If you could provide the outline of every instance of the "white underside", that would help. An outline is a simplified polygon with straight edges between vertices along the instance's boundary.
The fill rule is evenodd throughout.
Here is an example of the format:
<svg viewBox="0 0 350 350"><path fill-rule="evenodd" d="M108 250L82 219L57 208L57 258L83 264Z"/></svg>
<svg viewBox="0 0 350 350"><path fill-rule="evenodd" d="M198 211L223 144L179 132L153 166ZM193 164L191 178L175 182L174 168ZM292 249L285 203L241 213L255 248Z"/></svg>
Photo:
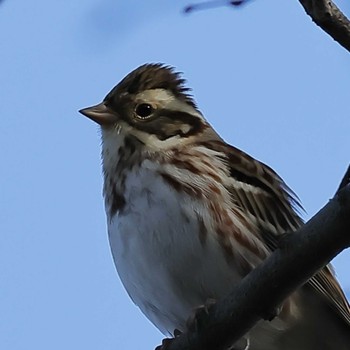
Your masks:
<svg viewBox="0 0 350 350"><path fill-rule="evenodd" d="M172 334L175 328L184 329L185 322L195 307L205 303L208 298L216 299L226 295L240 278L238 274L227 262L221 248L214 238L209 235L205 244L201 243L199 237L199 227L195 212L204 210L188 198L187 201L181 200L177 192L164 183L161 177L155 178L154 172L142 168L139 172L132 173L127 176L125 198L127 203L122 215L115 215L109 222L109 239L115 264L121 279L127 291L134 302L151 321L165 334Z"/></svg>

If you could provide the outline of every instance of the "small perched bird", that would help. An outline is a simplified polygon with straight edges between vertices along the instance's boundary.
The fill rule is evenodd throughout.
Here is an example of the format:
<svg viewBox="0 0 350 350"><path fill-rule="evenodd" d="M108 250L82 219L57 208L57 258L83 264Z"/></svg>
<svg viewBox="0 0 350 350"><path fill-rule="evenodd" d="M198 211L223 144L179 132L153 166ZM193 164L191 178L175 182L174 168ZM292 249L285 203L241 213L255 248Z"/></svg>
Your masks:
<svg viewBox="0 0 350 350"><path fill-rule="evenodd" d="M101 126L105 205L108 224L108 235L115 264L122 282L132 300L155 326L165 334L174 334L174 330L186 331L186 322L195 308L206 303L208 299L217 300L227 295L240 280L270 255L272 250L265 238L266 233L276 236L295 230L303 224L298 214L299 201L283 181L272 169L224 141L201 114L182 77L170 67L162 64L146 64L133 71L111 90L100 104L79 111ZM350 308L342 290L335 278L331 267L327 266L285 301L273 322L261 321L249 332L249 350L350 350Z"/></svg>

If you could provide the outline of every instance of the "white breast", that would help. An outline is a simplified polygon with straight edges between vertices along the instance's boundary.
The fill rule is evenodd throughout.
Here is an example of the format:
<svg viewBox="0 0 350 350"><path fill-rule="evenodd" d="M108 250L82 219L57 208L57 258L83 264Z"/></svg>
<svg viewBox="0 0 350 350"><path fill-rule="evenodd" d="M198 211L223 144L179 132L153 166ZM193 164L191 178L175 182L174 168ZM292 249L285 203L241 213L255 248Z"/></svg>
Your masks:
<svg viewBox="0 0 350 350"><path fill-rule="evenodd" d="M109 222L109 238L114 261L121 279L132 300L139 306L142 311L163 333L173 333L175 328L183 329L186 321L194 308L204 303L209 298L216 298L226 295L240 278L232 266L230 266L214 236L209 234L205 243L199 241L200 227L197 218L197 213L205 214L205 207L181 192L181 195L163 181L162 177L151 170L141 166L138 171L134 171L126 176L125 189L125 195L126 205L123 209L121 214L116 214Z"/></svg>

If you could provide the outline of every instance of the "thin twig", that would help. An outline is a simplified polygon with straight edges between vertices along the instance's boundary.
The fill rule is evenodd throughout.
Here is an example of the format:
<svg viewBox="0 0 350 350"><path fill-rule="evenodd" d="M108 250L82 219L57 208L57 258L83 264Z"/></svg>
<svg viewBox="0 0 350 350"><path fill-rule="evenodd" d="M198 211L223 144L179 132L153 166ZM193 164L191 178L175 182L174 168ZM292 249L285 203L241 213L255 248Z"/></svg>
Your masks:
<svg viewBox="0 0 350 350"><path fill-rule="evenodd" d="M197 3L198 4L193 4L189 5L184 8L184 13L188 13L200 10L204 10L226 6L230 6L237 7L242 5L248 2L250 0L229 0L231 1L225 0L209 0L209 1Z"/></svg>

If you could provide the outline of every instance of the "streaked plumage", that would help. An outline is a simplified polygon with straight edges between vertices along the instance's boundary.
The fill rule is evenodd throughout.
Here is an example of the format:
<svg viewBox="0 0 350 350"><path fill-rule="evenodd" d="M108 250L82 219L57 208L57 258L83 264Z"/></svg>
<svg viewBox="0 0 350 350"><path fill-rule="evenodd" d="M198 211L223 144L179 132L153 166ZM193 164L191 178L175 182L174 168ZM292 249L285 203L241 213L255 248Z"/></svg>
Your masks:
<svg viewBox="0 0 350 350"><path fill-rule="evenodd" d="M101 104L80 111L101 125L102 135L102 154L104 178L104 192L109 236L113 257L120 277L131 298L148 318L165 334L173 334L174 329L184 330L193 309L202 304L209 298L218 299L226 295L234 285L270 254L273 248L268 239L298 228L302 223L297 211L300 206L299 201L278 175L269 167L224 142L200 113L181 76L170 67L159 64L147 64L130 73L109 93ZM305 286L293 294L284 304L278 317L270 323L261 321L249 334L251 350L341 350L350 349L350 312L349 305L329 265L321 271Z"/></svg>

